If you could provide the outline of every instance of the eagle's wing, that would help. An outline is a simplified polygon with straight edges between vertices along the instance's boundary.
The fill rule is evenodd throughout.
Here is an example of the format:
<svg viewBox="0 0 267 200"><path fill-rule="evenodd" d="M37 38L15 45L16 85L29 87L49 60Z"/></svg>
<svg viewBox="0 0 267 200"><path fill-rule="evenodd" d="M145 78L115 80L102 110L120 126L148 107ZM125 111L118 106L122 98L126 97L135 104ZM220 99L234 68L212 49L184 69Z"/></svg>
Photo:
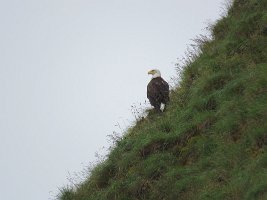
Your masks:
<svg viewBox="0 0 267 200"><path fill-rule="evenodd" d="M169 86L167 82L164 79L160 78L162 79L156 82L158 92L160 93L160 98L162 103L166 104L169 100Z"/></svg>

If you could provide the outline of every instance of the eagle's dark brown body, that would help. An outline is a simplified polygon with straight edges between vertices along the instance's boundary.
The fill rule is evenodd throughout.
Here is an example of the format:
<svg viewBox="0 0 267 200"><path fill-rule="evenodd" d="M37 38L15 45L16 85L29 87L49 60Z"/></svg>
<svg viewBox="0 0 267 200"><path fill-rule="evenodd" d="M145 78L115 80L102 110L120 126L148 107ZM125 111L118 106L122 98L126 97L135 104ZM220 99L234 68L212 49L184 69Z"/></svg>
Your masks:
<svg viewBox="0 0 267 200"><path fill-rule="evenodd" d="M158 111L160 111L160 109L161 103L165 104L168 103L169 99L169 86L167 82L162 78L161 77L157 77L152 79L147 86L147 97L149 100L151 105Z"/></svg>

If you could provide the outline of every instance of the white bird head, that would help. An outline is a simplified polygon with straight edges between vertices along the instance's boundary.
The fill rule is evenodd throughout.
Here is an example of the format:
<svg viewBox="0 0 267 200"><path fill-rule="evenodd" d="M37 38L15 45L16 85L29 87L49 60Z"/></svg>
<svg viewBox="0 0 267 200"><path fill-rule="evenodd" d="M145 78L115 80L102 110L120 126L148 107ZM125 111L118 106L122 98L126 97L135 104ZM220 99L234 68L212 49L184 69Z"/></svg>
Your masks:
<svg viewBox="0 0 267 200"><path fill-rule="evenodd" d="M153 69L151 70L147 73L152 75L152 80L154 78L161 77L161 74L159 70L157 69Z"/></svg>

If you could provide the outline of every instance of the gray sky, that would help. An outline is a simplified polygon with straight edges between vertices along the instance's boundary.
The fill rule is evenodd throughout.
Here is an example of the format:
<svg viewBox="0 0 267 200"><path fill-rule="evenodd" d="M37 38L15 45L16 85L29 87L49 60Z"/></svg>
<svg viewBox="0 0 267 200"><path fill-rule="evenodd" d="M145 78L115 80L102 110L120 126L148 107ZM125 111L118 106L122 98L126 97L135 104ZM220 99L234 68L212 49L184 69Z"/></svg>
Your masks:
<svg viewBox="0 0 267 200"><path fill-rule="evenodd" d="M103 146L108 147L107 136L117 129L116 122L121 123L123 127L128 126L133 118L130 110L132 105L144 101L146 97L146 86L149 79L147 72L150 68L156 67L160 69L164 78L168 80L175 75L175 60L182 57L187 45L198 34L202 33L207 21L215 21L219 16L223 0L204 0L200 1L192 0L183 1L175 0L29 0L0 0L0 158L0 192L2 200L47 200L57 193L57 188L67 184L68 172L80 172L87 163L95 160L94 155Z"/></svg>

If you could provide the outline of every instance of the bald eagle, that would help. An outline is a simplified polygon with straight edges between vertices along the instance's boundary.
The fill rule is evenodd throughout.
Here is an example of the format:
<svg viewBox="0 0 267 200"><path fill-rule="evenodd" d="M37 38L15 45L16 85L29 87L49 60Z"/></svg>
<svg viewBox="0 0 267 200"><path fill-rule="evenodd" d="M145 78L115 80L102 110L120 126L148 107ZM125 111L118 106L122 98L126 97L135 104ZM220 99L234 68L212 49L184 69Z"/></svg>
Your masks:
<svg viewBox="0 0 267 200"><path fill-rule="evenodd" d="M161 74L159 70L155 69L148 71L148 74L152 74L152 78L150 82L148 83L147 88L147 97L149 100L150 104L154 107L156 111L163 112L167 103L168 103L169 99L169 86L167 82L162 78L161 79Z"/></svg>

